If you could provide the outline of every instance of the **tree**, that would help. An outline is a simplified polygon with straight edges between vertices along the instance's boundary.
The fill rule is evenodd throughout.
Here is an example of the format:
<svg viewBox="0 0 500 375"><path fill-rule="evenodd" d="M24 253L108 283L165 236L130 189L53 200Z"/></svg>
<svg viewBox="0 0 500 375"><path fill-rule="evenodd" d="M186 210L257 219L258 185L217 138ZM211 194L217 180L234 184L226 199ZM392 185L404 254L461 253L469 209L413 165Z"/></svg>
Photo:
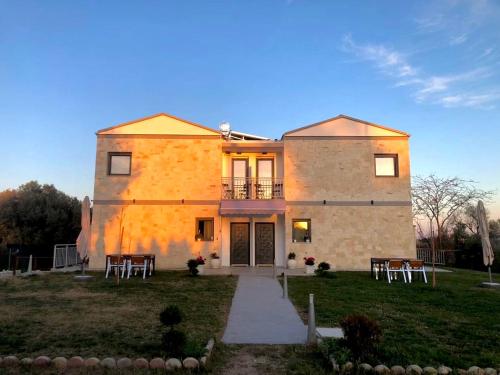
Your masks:
<svg viewBox="0 0 500 375"><path fill-rule="evenodd" d="M428 219L433 259L433 287L436 283L435 276L435 254L436 246L442 247L442 239L448 222L457 214L469 205L474 205L479 199L488 200L494 192L482 190L476 187L474 181L464 180L457 177L447 178L441 178L432 174L426 177L415 176L412 184L412 197L414 213L419 216L422 216Z"/></svg>
<svg viewBox="0 0 500 375"><path fill-rule="evenodd" d="M0 192L0 246L4 247L9 243L21 244L48 251L57 243L74 243L80 230L81 203L77 198L71 197L58 190L52 185L41 185L34 180L21 186L17 189Z"/></svg>

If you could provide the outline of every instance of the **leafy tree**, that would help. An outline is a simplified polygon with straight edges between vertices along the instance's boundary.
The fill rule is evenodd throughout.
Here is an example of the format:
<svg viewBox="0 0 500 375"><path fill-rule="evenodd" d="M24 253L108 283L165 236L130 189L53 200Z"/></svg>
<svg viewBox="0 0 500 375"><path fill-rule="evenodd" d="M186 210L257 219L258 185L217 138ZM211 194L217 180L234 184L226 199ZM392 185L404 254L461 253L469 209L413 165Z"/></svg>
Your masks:
<svg viewBox="0 0 500 375"><path fill-rule="evenodd" d="M49 250L57 243L74 243L80 230L81 204L77 198L71 197L58 190L52 185L41 185L35 181L31 181L16 189L0 192L0 247L5 247L9 243L13 243L27 245L37 249Z"/></svg>

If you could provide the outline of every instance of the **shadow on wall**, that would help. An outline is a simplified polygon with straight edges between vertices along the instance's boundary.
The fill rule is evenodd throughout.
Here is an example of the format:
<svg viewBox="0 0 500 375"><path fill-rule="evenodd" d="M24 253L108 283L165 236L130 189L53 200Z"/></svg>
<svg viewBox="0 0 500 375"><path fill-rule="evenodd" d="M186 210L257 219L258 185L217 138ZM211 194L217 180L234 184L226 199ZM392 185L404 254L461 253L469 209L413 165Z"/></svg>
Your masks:
<svg viewBox="0 0 500 375"><path fill-rule="evenodd" d="M202 166L198 158L184 157L195 147L200 147L200 152L206 156L206 149L215 146L209 142L205 145L201 144L204 140L185 140L126 138L120 139L104 138L98 140L98 149L96 165L96 181L94 195L94 213L92 227L92 243L90 255L90 266L95 269L105 268L105 254L124 253L152 253L157 256L156 263L159 268L184 268L188 259L200 255L207 257L211 252L220 250L220 234L216 231L216 241L198 242L194 241L196 217L214 217L216 226L220 228L217 217L218 206L199 206L179 204L136 204L134 201L172 199L180 202L187 197L192 197L193 193L187 190L191 185L195 191L194 196L203 196L203 188L198 180ZM107 176L108 152L132 152L131 176ZM114 204L100 204L99 200L112 200ZM220 188L220 180L217 184L211 183L210 188ZM220 192L210 192L206 194L220 196ZM164 167L169 166L178 170L169 170ZM179 174L179 167L186 173Z"/></svg>

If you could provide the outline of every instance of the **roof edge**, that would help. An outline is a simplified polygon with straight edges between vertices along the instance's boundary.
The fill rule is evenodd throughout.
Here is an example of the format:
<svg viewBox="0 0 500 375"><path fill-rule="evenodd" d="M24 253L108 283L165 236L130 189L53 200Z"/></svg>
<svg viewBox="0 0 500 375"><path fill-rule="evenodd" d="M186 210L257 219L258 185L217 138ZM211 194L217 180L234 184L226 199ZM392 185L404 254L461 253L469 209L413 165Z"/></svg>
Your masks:
<svg viewBox="0 0 500 375"><path fill-rule="evenodd" d="M402 135L407 137L411 137L409 133L388 127L373 123L363 120L346 115L342 114L337 115L337 116L318 122L288 131L283 134L281 140L292 133L319 125L335 120L342 118L362 123L385 130L394 132Z"/></svg>
<svg viewBox="0 0 500 375"><path fill-rule="evenodd" d="M189 124L212 132L218 135L222 134L218 131L200 124L189 121L169 114L162 112L153 115L141 118L123 123L117 125L102 129L99 130L94 134L99 135L105 132L118 128L143 121L162 116L168 117L179 121L184 122Z"/></svg>

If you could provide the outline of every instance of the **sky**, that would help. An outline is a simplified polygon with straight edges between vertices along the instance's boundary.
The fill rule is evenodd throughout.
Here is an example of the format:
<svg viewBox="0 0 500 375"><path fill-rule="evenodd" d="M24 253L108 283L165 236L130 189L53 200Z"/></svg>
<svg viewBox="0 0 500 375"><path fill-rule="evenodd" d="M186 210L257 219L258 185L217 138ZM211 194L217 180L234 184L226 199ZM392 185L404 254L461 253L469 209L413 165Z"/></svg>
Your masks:
<svg viewBox="0 0 500 375"><path fill-rule="evenodd" d="M500 217L500 3L492 0L395 1L309 1L303 0L205 1L10 1L0 0L0 190L16 187L30 180L53 184L68 194L82 198L93 194L96 130L158 113L164 112L214 128L224 121L229 121L234 130L278 138L286 131L343 114L410 132L412 175L436 174L442 177L459 177L476 181L479 188L497 191L493 201L487 204L492 217Z"/></svg>

